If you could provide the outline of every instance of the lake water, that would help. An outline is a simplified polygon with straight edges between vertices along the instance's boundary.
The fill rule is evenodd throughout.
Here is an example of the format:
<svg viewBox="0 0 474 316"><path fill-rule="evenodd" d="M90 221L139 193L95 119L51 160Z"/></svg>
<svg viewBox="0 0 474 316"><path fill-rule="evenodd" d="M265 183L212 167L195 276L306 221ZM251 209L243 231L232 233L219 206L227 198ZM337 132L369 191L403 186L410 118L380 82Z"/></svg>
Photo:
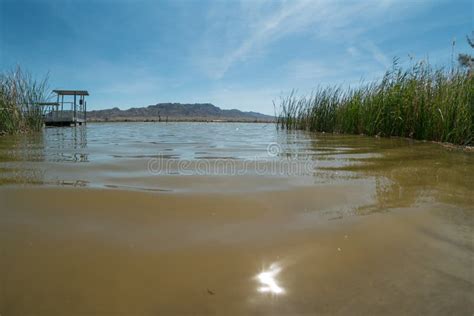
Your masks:
<svg viewBox="0 0 474 316"><path fill-rule="evenodd" d="M0 315L51 314L88 315L121 314L147 315L164 314L461 314L471 315L474 308L474 250L473 246L474 190L474 154L430 143L406 140L279 131L271 124L217 123L93 123L78 128L46 128L42 134L0 137Z"/></svg>

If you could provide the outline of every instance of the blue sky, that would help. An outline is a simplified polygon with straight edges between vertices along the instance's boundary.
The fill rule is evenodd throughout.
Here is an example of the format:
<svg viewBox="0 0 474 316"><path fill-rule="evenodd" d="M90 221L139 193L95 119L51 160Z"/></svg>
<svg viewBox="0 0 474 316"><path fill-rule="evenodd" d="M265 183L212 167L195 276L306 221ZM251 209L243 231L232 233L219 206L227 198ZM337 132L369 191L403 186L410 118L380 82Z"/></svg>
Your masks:
<svg viewBox="0 0 474 316"><path fill-rule="evenodd" d="M356 85L362 80L372 80L383 74L396 55L405 63L411 55L416 59L428 59L433 64L451 66L452 40L456 39L455 54L470 51L464 37L473 31L474 6L471 1L392 1L388 0L368 1L257 1L192 1L188 0L164 1L124 1L52 0L46 1L0 0L0 71L11 69L18 64L39 77L49 72L51 88L74 89L87 89L91 94L88 101L89 108L97 109L117 106L123 109L135 106L144 106L161 102L210 102L223 108L235 108L273 114L272 102L295 88L302 94L309 93L315 86L333 84Z"/></svg>

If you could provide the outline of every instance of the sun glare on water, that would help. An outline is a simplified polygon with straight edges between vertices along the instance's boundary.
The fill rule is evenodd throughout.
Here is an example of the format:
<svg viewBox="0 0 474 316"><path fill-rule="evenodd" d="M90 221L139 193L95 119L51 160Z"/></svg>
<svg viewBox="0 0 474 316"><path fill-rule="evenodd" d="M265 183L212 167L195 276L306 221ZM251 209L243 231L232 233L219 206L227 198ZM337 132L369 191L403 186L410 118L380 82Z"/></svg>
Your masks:
<svg viewBox="0 0 474 316"><path fill-rule="evenodd" d="M281 272L281 267L274 263L268 269L263 271L256 276L261 285L257 290L262 293L283 294L285 290L277 284L276 276Z"/></svg>

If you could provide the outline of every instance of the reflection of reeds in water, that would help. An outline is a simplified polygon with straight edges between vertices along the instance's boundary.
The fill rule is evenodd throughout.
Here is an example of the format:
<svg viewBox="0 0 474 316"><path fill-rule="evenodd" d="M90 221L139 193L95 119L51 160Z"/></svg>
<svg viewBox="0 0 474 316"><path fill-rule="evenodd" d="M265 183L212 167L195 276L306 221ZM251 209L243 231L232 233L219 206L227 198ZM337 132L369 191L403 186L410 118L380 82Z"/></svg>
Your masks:
<svg viewBox="0 0 474 316"><path fill-rule="evenodd" d="M43 125L42 116L42 110L38 103L43 102L47 99L47 78L39 81L32 78L30 74L22 70L18 67L16 70L0 74L0 133L5 133L10 134L27 131L37 131L41 129Z"/></svg>
<svg viewBox="0 0 474 316"><path fill-rule="evenodd" d="M361 215L377 212L381 212L396 208L405 208L420 205L430 205L437 204L461 206L461 209L472 211L474 203L474 178L468 175L474 174L474 155L458 150L447 149L443 146L425 142L412 141L400 138L375 138L347 135L313 135L313 139L310 144L317 155L312 156L318 166L314 176L324 176L326 180L328 175L334 176L334 180L350 181L361 179L369 180L366 185L374 188L373 197L369 202L362 206L355 205L352 211ZM332 160L336 163L323 165L317 163L321 158L325 160Z"/></svg>
<svg viewBox="0 0 474 316"><path fill-rule="evenodd" d="M383 150L383 155L377 157L361 159L359 164L333 169L356 172L363 176L367 176L375 180L375 203L357 211L361 214L401 207L410 207L418 203L433 202L448 204L461 205L469 209L474 203L474 180L466 175L474 172L474 158L469 154L458 152L447 152L444 148L434 146L430 144L415 144L417 145Z"/></svg>
<svg viewBox="0 0 474 316"><path fill-rule="evenodd" d="M43 168L38 168L33 164L44 161L43 143L44 139L42 133L30 133L28 134L17 134L4 136L0 138L0 185L11 184L43 184L44 172Z"/></svg>
<svg viewBox="0 0 474 316"><path fill-rule="evenodd" d="M462 71L446 71L442 69L434 69L426 63L421 62L405 70L397 66L396 61L392 70L388 71L381 81L363 85L357 88L343 89L339 87L318 88L308 97L297 97L294 92L280 100L277 119L278 127L288 129L300 129L321 132L410 137L410 138L446 142L462 145L474 145L474 76Z"/></svg>

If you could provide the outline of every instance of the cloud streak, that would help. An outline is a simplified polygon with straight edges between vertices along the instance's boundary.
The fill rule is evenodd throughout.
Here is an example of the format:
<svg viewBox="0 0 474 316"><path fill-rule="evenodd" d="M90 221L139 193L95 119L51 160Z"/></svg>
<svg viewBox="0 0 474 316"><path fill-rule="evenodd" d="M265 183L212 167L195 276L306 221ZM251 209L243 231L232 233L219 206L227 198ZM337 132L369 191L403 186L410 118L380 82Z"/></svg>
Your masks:
<svg viewBox="0 0 474 316"><path fill-rule="evenodd" d="M265 51L272 43L289 36L301 33L312 34L311 40L317 44L323 40L348 42L352 45L360 41L369 27L381 19L387 11L393 10L394 2L390 1L377 2L373 1L348 3L339 1L326 1L294 0L278 2L258 1L256 6L250 8L247 1L242 1L234 14L229 16L220 10L216 10L220 15L241 22L239 23L223 23L218 17L215 23L216 14L210 14L208 18L208 24L217 24L214 29L223 34L230 34L230 36L217 36L216 32L211 32L213 38L218 37L220 41L232 42L231 45L221 45L227 48L223 51L207 49L208 54L197 57L197 62L208 76L213 79L222 79L230 69L236 65L246 61L255 56L259 57L265 55ZM366 48L377 62L384 66L390 63L384 52L372 41L367 42ZM226 27L239 28L229 32ZM354 45L352 51L357 50ZM220 45L212 41L216 45Z"/></svg>

